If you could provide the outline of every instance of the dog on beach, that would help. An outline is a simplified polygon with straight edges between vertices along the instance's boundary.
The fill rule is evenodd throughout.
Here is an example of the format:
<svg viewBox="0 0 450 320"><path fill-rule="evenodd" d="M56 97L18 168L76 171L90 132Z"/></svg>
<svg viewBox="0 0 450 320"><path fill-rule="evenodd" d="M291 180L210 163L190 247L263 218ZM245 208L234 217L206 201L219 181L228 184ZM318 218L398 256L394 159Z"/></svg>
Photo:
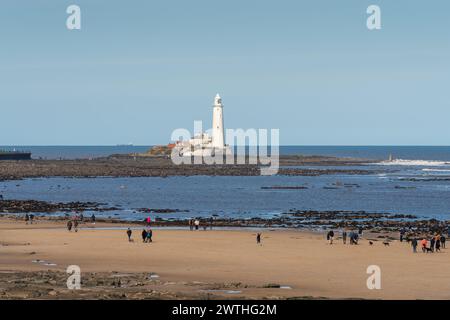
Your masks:
<svg viewBox="0 0 450 320"><path fill-rule="evenodd" d="M390 246L390 243L387 241L385 241L383 242L384 246Z"/></svg>
<svg viewBox="0 0 450 320"><path fill-rule="evenodd" d="M371 241L369 241L369 245L372 246L373 244L373 242Z"/></svg>

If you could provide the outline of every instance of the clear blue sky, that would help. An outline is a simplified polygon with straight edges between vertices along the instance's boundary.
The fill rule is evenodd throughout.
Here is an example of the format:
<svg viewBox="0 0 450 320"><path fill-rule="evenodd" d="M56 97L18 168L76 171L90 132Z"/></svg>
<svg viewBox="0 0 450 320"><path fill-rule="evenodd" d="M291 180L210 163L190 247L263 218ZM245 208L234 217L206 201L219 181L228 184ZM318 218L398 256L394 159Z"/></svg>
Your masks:
<svg viewBox="0 0 450 320"><path fill-rule="evenodd" d="M269 0L150 0L135 1L77 0L2 0L0 6L0 145L102 145L124 143L148 145L168 142L173 129L184 127L192 130L193 120L202 120L210 126L214 94L220 92L225 106L225 126L231 128L280 128L281 145L383 145L416 144L450 145L450 0L339 0ZM66 7L71 4L80 5L82 12L82 31L66 30ZM382 31L369 31L366 27L366 10L369 4L378 4L382 11Z"/></svg>

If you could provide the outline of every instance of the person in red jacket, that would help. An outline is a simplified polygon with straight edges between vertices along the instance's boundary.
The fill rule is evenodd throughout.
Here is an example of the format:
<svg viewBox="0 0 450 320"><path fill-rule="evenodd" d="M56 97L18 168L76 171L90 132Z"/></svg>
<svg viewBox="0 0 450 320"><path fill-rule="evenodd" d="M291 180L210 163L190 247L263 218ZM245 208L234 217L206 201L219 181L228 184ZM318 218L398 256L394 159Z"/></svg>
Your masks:
<svg viewBox="0 0 450 320"><path fill-rule="evenodd" d="M426 251L427 245L428 242L427 239L423 238L421 241L422 250L425 254Z"/></svg>

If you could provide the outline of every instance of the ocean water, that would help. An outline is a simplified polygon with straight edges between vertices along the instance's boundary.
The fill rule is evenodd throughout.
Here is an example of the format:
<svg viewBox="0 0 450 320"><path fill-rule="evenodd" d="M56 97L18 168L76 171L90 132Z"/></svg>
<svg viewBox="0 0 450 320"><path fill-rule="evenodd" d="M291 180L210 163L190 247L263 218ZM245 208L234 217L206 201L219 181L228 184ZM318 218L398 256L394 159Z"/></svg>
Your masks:
<svg viewBox="0 0 450 320"><path fill-rule="evenodd" d="M168 219L172 218L183 219L212 216L249 218L254 217L275 217L292 209L307 210L364 210L368 212L382 212L412 214L422 217L450 220L450 147L324 147L281 147L281 154L307 154L384 159L391 153L398 159L394 161L351 167L357 169L371 169L384 171L368 175L328 175L312 177L295 176L223 177L196 176L186 177L104 178L45 178L0 182L0 193L7 199L31 199L62 202L75 201L91 201L103 203L108 206L116 206L120 210L95 215L133 220L142 220L147 214L136 212L140 208L189 210L184 212L151 215ZM87 155L96 156L147 150L148 147L33 147L36 153L48 158L58 154L66 158L79 158ZM307 189L287 190L262 189L271 186L303 186ZM322 169L334 167L319 167Z"/></svg>
<svg viewBox="0 0 450 320"><path fill-rule="evenodd" d="M138 152L146 152L151 146L131 146L125 145L123 146L0 146L0 150L6 150L13 151L11 150L27 151L32 153L32 159L86 159L104 157L114 154L126 154Z"/></svg>
<svg viewBox="0 0 450 320"><path fill-rule="evenodd" d="M370 212L383 212L413 214L423 217L450 220L450 181L445 179L450 177L450 166L420 166L390 165L388 172L369 175L328 175L312 177L295 176L219 177L202 176L161 178L157 177L131 178L45 178L0 182L0 193L7 199L32 199L61 202L76 201L92 201L119 207L118 211L104 213L99 215L135 220L142 220L147 215L135 211L140 208L189 210L189 212L151 215L166 218L186 219L192 217L217 215L221 217L273 217L293 209L330 210L364 210ZM269 186L303 186L308 189L296 190L284 190L262 189ZM354 168L370 168L377 169L380 165Z"/></svg>
<svg viewBox="0 0 450 320"><path fill-rule="evenodd" d="M391 153L397 159L450 161L450 146L280 146L280 154L285 155L301 154L304 155L320 155L342 157L352 157L381 160L382 159L388 159ZM0 146L0 149L30 151L35 159L41 158L46 159L83 159L107 156L113 154L124 154L136 152L144 152L151 148L151 146L130 146L127 145L123 146Z"/></svg>

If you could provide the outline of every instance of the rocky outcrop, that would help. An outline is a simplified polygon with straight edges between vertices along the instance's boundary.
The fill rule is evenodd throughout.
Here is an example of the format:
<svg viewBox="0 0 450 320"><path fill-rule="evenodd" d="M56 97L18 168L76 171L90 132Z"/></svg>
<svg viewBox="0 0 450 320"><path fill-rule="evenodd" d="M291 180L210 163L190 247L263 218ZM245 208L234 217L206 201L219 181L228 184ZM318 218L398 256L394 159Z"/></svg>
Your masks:
<svg viewBox="0 0 450 320"><path fill-rule="evenodd" d="M192 164L175 165L168 156L151 156L147 157L124 155L117 155L108 157L89 160L31 160L26 162L10 161L0 161L0 180L17 180L25 178L50 177L112 177L152 177L185 176L203 175L212 176L257 176L261 174L261 166L254 164L224 164L220 165ZM281 156L279 175L312 176L336 174L373 174L385 171L378 170L332 169L318 169L298 168L298 166L305 165L327 166L332 165L342 166L355 164L356 160L350 160L334 158L286 156ZM361 160L359 164L364 164L366 160Z"/></svg>
<svg viewBox="0 0 450 320"><path fill-rule="evenodd" d="M117 210L117 208L109 208L105 207L101 204L92 202L80 202L58 203L52 203L43 201L29 200L0 200L0 212L5 213L42 213L65 212L80 211L78 212L87 211L104 211Z"/></svg>

